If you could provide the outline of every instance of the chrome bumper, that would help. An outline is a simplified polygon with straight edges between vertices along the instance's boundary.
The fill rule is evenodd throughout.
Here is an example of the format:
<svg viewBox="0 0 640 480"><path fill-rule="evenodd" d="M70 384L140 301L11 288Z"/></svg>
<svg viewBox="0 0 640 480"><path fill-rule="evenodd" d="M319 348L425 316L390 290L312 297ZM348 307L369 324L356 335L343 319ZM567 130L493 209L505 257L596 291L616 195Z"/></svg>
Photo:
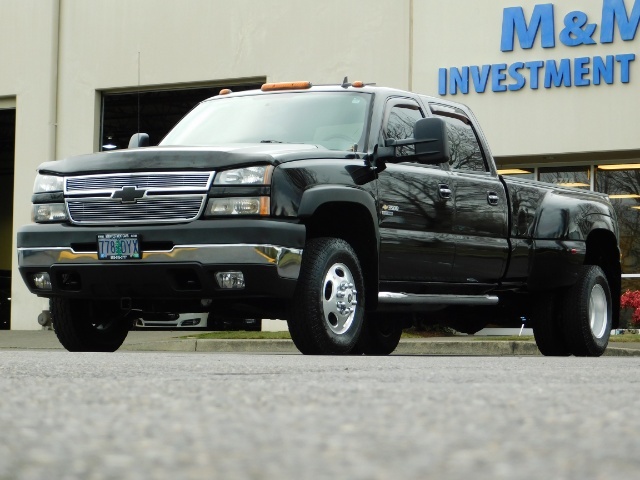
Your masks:
<svg viewBox="0 0 640 480"><path fill-rule="evenodd" d="M272 245L242 244L199 244L197 245L181 245L173 247L170 251L147 251L142 253L142 258L127 263L151 263L196 262L205 265L242 264L261 265L275 265L280 277L290 279L297 279L299 275L303 250ZM113 264L118 262L107 260L99 260L96 252L77 252L68 247L31 247L31 248L17 248L19 267L49 267L55 264L89 264L108 263Z"/></svg>

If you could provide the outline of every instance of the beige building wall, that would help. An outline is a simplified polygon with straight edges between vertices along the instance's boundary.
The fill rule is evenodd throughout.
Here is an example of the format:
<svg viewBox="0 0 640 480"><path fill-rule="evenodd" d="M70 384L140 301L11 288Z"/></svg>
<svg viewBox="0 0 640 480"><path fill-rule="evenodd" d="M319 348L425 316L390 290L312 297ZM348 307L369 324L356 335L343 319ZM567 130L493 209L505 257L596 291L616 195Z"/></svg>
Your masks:
<svg viewBox="0 0 640 480"><path fill-rule="evenodd" d="M277 1L239 0L233 2L194 0L177 1L171 0L64 0L62 12L58 158L98 149L95 126L99 105L96 101L96 91L141 86L185 84L266 76L269 81L310 80L316 83L338 83L345 76L402 88L407 88L409 75L409 0L373 0L364 5L360 2L337 0L281 0Z"/></svg>
<svg viewBox="0 0 640 480"><path fill-rule="evenodd" d="M0 18L0 61L2 68L0 79L0 97L13 99L16 109L16 121L13 232L21 225L30 222L30 199L36 166L51 157L55 143L56 105L56 82L57 0L3 0ZM12 329L38 329L37 316L47 302L28 293L17 270L17 258L15 254L15 236L14 232L12 251L13 274L12 279Z"/></svg>
<svg viewBox="0 0 640 480"><path fill-rule="evenodd" d="M344 76L400 88L409 87L410 17L410 0L370 0L366 3L341 0L277 0L237 0L233 2L213 0L3 0L3 13L0 17L0 56L3 60L3 74L0 78L0 96L11 95L17 98L17 122L14 229L30 221L30 198L36 166L41 162L99 150L100 91L201 84L227 80L236 84L239 79L266 76L269 81L310 80L316 83L339 83ZM12 329L38 329L37 316L47 303L29 293L20 278L14 256L12 303Z"/></svg>

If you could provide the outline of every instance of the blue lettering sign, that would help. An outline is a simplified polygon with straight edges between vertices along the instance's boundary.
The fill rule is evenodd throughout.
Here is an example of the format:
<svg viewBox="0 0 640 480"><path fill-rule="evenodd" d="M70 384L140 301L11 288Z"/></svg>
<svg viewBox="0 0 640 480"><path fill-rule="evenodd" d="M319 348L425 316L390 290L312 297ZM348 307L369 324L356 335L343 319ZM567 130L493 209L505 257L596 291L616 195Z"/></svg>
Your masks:
<svg viewBox="0 0 640 480"><path fill-rule="evenodd" d="M580 57L572 60L568 58L557 60L521 62L515 62L509 65L502 63L458 68L440 69L438 90L440 95L450 94L454 96L458 93L467 94L471 85L476 93L484 93L491 77L491 90L495 92L516 91L521 90L528 83L531 90L539 89L541 81L544 88L598 85L602 83L613 84L615 76L619 75L620 83L630 83L631 65L635 60L636 54L630 53L616 55L588 57Z"/></svg>
<svg viewBox="0 0 640 480"><path fill-rule="evenodd" d="M629 66L630 62L635 60L635 54L622 54L615 57L616 61L621 64L621 83L629 83L630 76L629 71Z"/></svg>
<svg viewBox="0 0 640 480"><path fill-rule="evenodd" d="M602 78L606 84L613 84L614 72L614 55L608 55L604 61L601 57L594 57L593 62L593 85L600 85Z"/></svg>
<svg viewBox="0 0 640 480"><path fill-rule="evenodd" d="M585 75L588 75L590 73L590 69L585 65L589 65L591 59L588 57L583 57L579 58L576 58L574 62L574 86L586 86L590 85L590 80L585 78Z"/></svg>
<svg viewBox="0 0 640 480"><path fill-rule="evenodd" d="M567 58L560 60L560 66L558 67L555 60L547 60L546 64L544 82L544 88L550 88L552 84L557 87L563 84L564 86L569 87L571 86L571 69L570 60Z"/></svg>
<svg viewBox="0 0 640 480"><path fill-rule="evenodd" d="M447 69L445 68L440 68L439 71L439 87L438 92L440 96L446 95L447 91Z"/></svg>
<svg viewBox="0 0 640 480"><path fill-rule="evenodd" d="M588 18L585 13L578 11L573 11L566 15L564 21L565 28L561 32L559 37L561 42L566 45L573 47L573 46L595 44L596 42L591 38L597 26L596 24L588 24Z"/></svg>
<svg viewBox="0 0 640 480"><path fill-rule="evenodd" d="M515 35L517 34L521 49L531 49L539 31L541 31L541 44L543 48L553 48L555 44L554 13L554 8L552 4L535 5L529 25L527 24L522 7L509 7L504 9L503 14L501 45L501 51L513 51L514 47Z"/></svg>
<svg viewBox="0 0 640 480"><path fill-rule="evenodd" d="M508 86L509 91L515 91L519 90L523 88L526 82L525 77L518 71L524 68L525 64L522 62L515 62L509 66L508 72L512 79L513 79L517 82Z"/></svg>
<svg viewBox="0 0 640 480"><path fill-rule="evenodd" d="M454 68L450 68L450 90L452 94L456 94L459 87L461 93L467 94L469 90L469 67L462 67L462 69Z"/></svg>
<svg viewBox="0 0 640 480"><path fill-rule="evenodd" d="M569 58L491 64L444 68L438 70L438 91L440 95L468 94L471 87L476 93L484 93L490 85L492 92L519 91L527 85L533 90L539 89L541 84L547 89L572 86L581 87L605 84L610 85L617 81L623 83L630 83L632 63L636 58L636 53L625 53L615 55ZM564 28L559 32L558 39L564 46L579 47L583 45L594 45L598 39L595 35L600 26L599 42L604 44L613 42L616 28L622 41L633 41L640 26L640 0L603 0L601 24L590 23L588 15L580 10L574 10L564 16ZM517 38L521 49L532 49L539 35L541 48L555 48L554 4L536 4L528 18L522 7L509 7L503 9L501 37L501 52L512 52ZM631 1L634 5L629 9Z"/></svg>
<svg viewBox="0 0 640 480"><path fill-rule="evenodd" d="M539 89L539 72L544 66L544 61L531 61L524 64L530 71L530 83L531 89Z"/></svg>
<svg viewBox="0 0 640 480"><path fill-rule="evenodd" d="M481 68L477 66L470 66L471 75L473 82L474 88L477 93L484 93L487 85L489 76L491 69L491 65L483 65Z"/></svg>
<svg viewBox="0 0 640 480"><path fill-rule="evenodd" d="M503 81L506 80L506 73L504 73L507 68L507 64L494 64L491 69L492 83L492 91L497 92L502 92L507 90L507 86L502 84Z"/></svg>
<svg viewBox="0 0 640 480"><path fill-rule="evenodd" d="M628 16L624 0L603 0L602 18L600 40L601 43L612 43L614 36L614 23L617 24L621 38L625 41L630 41L634 39L640 22L640 1L636 0L633 7L630 17Z"/></svg>

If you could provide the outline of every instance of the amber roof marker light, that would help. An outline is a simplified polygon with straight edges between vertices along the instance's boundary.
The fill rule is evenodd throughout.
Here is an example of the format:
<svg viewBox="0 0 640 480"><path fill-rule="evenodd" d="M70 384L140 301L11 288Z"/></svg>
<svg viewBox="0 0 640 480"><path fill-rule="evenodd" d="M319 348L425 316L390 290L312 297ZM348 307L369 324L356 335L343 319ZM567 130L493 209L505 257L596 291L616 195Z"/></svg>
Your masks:
<svg viewBox="0 0 640 480"><path fill-rule="evenodd" d="M289 82L267 83L263 84L261 88L262 91L292 90L301 89L308 89L312 87L312 83L308 81L298 81L294 82Z"/></svg>
<svg viewBox="0 0 640 480"><path fill-rule="evenodd" d="M349 82L348 77L344 77L344 79L341 85L340 84L341 87L346 89L350 87L358 88L362 88L366 86L373 86L376 84L374 83L366 83L362 81L359 81Z"/></svg>

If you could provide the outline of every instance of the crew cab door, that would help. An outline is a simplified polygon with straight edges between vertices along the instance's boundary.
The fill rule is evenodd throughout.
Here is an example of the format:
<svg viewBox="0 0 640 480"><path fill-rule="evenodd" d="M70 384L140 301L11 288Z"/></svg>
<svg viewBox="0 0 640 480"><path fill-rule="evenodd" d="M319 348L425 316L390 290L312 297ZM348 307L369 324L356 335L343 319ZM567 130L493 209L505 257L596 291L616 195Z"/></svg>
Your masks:
<svg viewBox="0 0 640 480"><path fill-rule="evenodd" d="M506 191L496 174L491 172L487 157L471 120L462 110L448 106L442 107L431 104L432 112L446 121L451 155L449 165L451 176L450 184L453 191L455 213L454 232L455 252L454 263L450 281L462 283L494 283L501 278L505 270L509 252L508 237L508 205Z"/></svg>
<svg viewBox="0 0 640 480"><path fill-rule="evenodd" d="M385 281L400 281L425 282L446 281L450 279L454 255L453 227L454 205L451 193L451 175L438 165L424 165L410 161L405 162L402 158L414 152L414 145L396 147L396 159L386 162L387 168L379 174L379 208L381 213L380 228L381 243L380 250L380 280ZM385 108L379 142L383 145L386 139L392 138L398 140L412 138L415 122L425 116L418 102L408 98L393 98L388 100Z"/></svg>

